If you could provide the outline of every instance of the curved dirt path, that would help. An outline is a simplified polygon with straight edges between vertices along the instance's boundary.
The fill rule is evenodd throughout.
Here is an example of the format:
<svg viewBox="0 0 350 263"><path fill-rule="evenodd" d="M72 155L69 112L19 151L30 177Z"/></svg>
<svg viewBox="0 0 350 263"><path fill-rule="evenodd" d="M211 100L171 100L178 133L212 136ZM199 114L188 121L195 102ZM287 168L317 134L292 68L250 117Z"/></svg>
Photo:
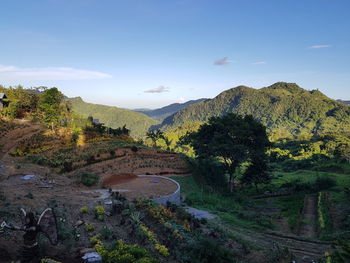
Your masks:
<svg viewBox="0 0 350 263"><path fill-rule="evenodd" d="M304 201L304 207L302 213L302 220L301 225L299 231L299 236L306 238L317 238L316 224L317 220L317 196L315 195L306 195Z"/></svg>

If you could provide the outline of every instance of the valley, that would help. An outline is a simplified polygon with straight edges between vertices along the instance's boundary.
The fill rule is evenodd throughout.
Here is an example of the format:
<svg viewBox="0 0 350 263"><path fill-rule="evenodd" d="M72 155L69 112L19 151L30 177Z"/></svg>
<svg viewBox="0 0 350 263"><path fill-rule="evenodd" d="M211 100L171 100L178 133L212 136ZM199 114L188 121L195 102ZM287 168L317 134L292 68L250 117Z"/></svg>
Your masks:
<svg viewBox="0 0 350 263"><path fill-rule="evenodd" d="M268 164L268 177L262 181L264 166L260 166L257 179L246 177L254 162L249 158L236 167L234 182L221 164L208 156L215 153L208 150L201 151L198 145L191 140L203 140L187 133L200 134L204 121L185 122L174 128L144 132L143 136L134 139L127 125L118 123L112 128L93 120L97 114L88 118L76 111L67 113L63 107L60 116L67 116L67 124L60 121L47 123L28 111L26 118L1 117L0 160L0 216L2 221L20 226L18 212L20 208L39 213L49 206L57 216L59 244L53 247L43 235L39 236L40 254L60 262L82 262L80 258L90 251L96 251L106 259L113 256L116 240L121 240L125 246L134 245L139 249L144 249L143 255L145 262L189 262L196 256L205 260L213 253L219 262L267 263L272 262L324 262L330 258L336 258L347 249L344 240L349 240L348 229L350 173L350 166L347 161L348 136L343 132L348 128L346 118L337 134L296 134L292 137L279 137L269 144L274 137L268 131L266 150L250 150L250 144L243 146L257 158L262 153ZM17 258L22 236L2 227L0 237L0 252L4 263ZM178 186L165 178L170 178L180 184L181 206L168 203L165 207L151 202L174 195ZM217 118L218 122L230 117L256 125L261 121L248 117L236 117L228 114ZM197 218L195 213L187 213L194 208L209 214L208 219ZM174 116L196 105L192 104L173 115ZM254 133L264 132L264 125ZM206 156L204 160L198 158L202 153ZM203 248L210 246L205 253L201 252ZM249 132L236 135L246 137ZM248 179L258 181L249 184ZM343 110L339 104L333 104ZM220 146L214 142L213 146Z"/></svg>

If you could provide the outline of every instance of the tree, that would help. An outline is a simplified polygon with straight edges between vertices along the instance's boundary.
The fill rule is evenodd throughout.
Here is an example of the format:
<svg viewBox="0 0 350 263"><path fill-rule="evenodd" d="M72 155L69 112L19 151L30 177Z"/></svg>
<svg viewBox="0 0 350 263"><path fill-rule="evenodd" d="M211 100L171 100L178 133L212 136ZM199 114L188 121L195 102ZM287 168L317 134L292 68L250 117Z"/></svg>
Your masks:
<svg viewBox="0 0 350 263"><path fill-rule="evenodd" d="M261 184L266 184L270 182L272 178L271 177L268 172L268 169L266 161L264 158L266 156L256 156L252 161L252 162L243 175L241 179L241 183L249 185L254 184L257 192L258 192L258 185Z"/></svg>
<svg viewBox="0 0 350 263"><path fill-rule="evenodd" d="M210 158L216 158L222 162L226 172L229 176L229 182L232 190L234 180L236 176L235 173L237 167L243 162L253 160L254 156L260 156L264 155L267 148L270 144L267 136L265 127L250 115L242 116L230 113L222 117L213 117L209 119L208 123L202 125L197 132L191 132L181 139L191 145L194 149L197 157L209 159Z"/></svg>
<svg viewBox="0 0 350 263"><path fill-rule="evenodd" d="M39 114L43 121L52 127L52 130L60 121L60 119L64 110L64 109L61 104L62 104L64 97L62 93L56 88L51 88L46 90L40 95L38 103L39 113Z"/></svg>
<svg viewBox="0 0 350 263"><path fill-rule="evenodd" d="M162 138L164 141L167 147L167 151L170 151L170 147L172 143L173 140L168 138L169 137L163 136L163 138Z"/></svg>
<svg viewBox="0 0 350 263"><path fill-rule="evenodd" d="M152 140L153 144L153 147L156 147L157 146L156 142L160 139L164 139L165 137L164 133L160 130L159 129L154 131L149 131L146 133L146 137Z"/></svg>

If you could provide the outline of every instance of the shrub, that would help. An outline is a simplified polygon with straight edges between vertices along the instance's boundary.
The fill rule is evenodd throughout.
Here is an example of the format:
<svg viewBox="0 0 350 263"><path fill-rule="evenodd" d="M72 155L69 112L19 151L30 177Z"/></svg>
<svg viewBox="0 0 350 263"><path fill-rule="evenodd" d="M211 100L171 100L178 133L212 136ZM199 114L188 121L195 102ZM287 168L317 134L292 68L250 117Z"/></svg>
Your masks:
<svg viewBox="0 0 350 263"><path fill-rule="evenodd" d="M81 174L77 176L80 178L80 182L84 185L89 187L95 185L99 182L99 176L95 174L83 173L85 174Z"/></svg>
<svg viewBox="0 0 350 263"><path fill-rule="evenodd" d="M86 206L84 206L80 208L80 212L83 213L88 213L88 207Z"/></svg>
<svg viewBox="0 0 350 263"><path fill-rule="evenodd" d="M102 235L100 233L98 234L97 234L94 236L90 238L90 242L95 245L96 244L102 241L101 240Z"/></svg>
<svg viewBox="0 0 350 263"><path fill-rule="evenodd" d="M29 192L24 196L30 199L34 199L34 195L30 192Z"/></svg>
<svg viewBox="0 0 350 263"><path fill-rule="evenodd" d="M127 245L123 244L122 240L118 240L115 246L109 249L104 246L100 240L95 246L95 250L102 256L104 262L110 263L114 262L131 263L154 263L158 262L155 259L151 258L147 250L137 245Z"/></svg>
<svg viewBox="0 0 350 263"><path fill-rule="evenodd" d="M106 213L104 207L100 206L96 206L95 209L95 216L98 220L102 221L104 220L104 216Z"/></svg>
<svg viewBox="0 0 350 263"><path fill-rule="evenodd" d="M69 172L73 170L73 162L69 161L67 161L63 163L63 167L62 172Z"/></svg>
<svg viewBox="0 0 350 263"><path fill-rule="evenodd" d="M213 262L218 263L233 263L235 262L233 253L219 245L218 243L211 239L207 238L201 238L196 240L192 240L185 244L183 246L181 250L181 255L179 255L182 259L183 262L190 263L209 263Z"/></svg>
<svg viewBox="0 0 350 263"><path fill-rule="evenodd" d="M138 147L134 146L132 146L131 149L132 152L136 153L138 151Z"/></svg>
<svg viewBox="0 0 350 263"><path fill-rule="evenodd" d="M315 179L314 187L319 191L325 190L333 187L336 186L336 182L333 178L327 177L323 176L325 177L317 177L316 181Z"/></svg>
<svg viewBox="0 0 350 263"><path fill-rule="evenodd" d="M112 235L113 234L111 229L106 226L103 226L102 230L101 231L101 237L106 240L110 239Z"/></svg>
<svg viewBox="0 0 350 263"><path fill-rule="evenodd" d="M95 228L94 224L90 223L85 223L85 227L86 231L90 232L94 231Z"/></svg>
<svg viewBox="0 0 350 263"><path fill-rule="evenodd" d="M169 254L168 248L167 248L163 245L157 244L156 243L155 248L161 255L166 257L170 255Z"/></svg>

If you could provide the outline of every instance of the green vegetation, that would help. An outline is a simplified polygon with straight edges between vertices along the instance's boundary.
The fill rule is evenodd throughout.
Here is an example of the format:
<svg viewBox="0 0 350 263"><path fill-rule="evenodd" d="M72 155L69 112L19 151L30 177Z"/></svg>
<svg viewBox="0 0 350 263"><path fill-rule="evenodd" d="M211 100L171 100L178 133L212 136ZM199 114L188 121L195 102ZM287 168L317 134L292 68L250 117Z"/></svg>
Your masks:
<svg viewBox="0 0 350 263"><path fill-rule="evenodd" d="M226 191L216 191L211 187L207 187L199 182L198 184L193 176L187 176L185 177L171 177L175 180L180 183L182 192L186 194L186 203L191 206L208 211L217 215L225 222L234 227L242 226L256 229L269 228L271 227L271 223L269 219L261 214L250 209L253 204L251 200L249 200L250 193L244 190L240 191L237 188L234 193L229 193Z"/></svg>
<svg viewBox="0 0 350 263"><path fill-rule="evenodd" d="M81 115L86 118L92 116L107 126L112 128L116 128L121 127L125 125L127 129L131 130L131 136L136 137L141 137L145 135L150 126L155 125L159 122L141 113L136 112L129 110L121 109L116 107L94 104L85 102L79 97L76 98L68 99L67 100L72 106L72 110L76 113Z"/></svg>
<svg viewBox="0 0 350 263"><path fill-rule="evenodd" d="M145 249L137 245L128 245L124 244L122 240L118 240L112 247L108 248L100 241L95 245L95 249L102 257L104 262L109 263L119 262L128 263L156 263L157 261L151 257L150 258L149 252Z"/></svg>
<svg viewBox="0 0 350 263"><path fill-rule="evenodd" d="M350 133L350 108L338 102L327 97L318 90L308 91L301 88L297 84L280 82L268 87L257 90L243 86L237 87L223 92L213 99L191 105L169 117L164 120L161 125L162 129L167 130L171 128L178 127L188 122L206 122L212 117L219 117L231 112L242 115L252 115L266 126L271 140L274 141L280 138L301 138L308 139L315 135L341 134L347 137Z"/></svg>
<svg viewBox="0 0 350 263"><path fill-rule="evenodd" d="M244 117L230 113L222 117L210 118L208 123L201 125L198 131L188 134L181 138L182 144L186 144L192 146L196 154L198 159L206 159L214 158L221 163L225 171L229 176L229 181L231 192L236 176L236 171L243 162L251 162L247 172L243 176L243 182L247 184L255 184L256 186L261 183L269 183L269 177L266 171L267 167L265 163L266 158L265 153L270 144L266 132L265 127L248 114Z"/></svg>
<svg viewBox="0 0 350 263"><path fill-rule="evenodd" d="M91 186L97 185L99 181L99 176L95 174L83 173L85 174L80 174L76 176L79 178L79 182L86 186L90 187Z"/></svg>
<svg viewBox="0 0 350 263"><path fill-rule="evenodd" d="M282 211L281 213L283 217L287 218L289 227L292 232L297 232L298 228L301 223L301 212L303 208L304 204L304 194L302 193L298 193L293 195L284 197L279 197L278 200L281 203L282 207Z"/></svg>

